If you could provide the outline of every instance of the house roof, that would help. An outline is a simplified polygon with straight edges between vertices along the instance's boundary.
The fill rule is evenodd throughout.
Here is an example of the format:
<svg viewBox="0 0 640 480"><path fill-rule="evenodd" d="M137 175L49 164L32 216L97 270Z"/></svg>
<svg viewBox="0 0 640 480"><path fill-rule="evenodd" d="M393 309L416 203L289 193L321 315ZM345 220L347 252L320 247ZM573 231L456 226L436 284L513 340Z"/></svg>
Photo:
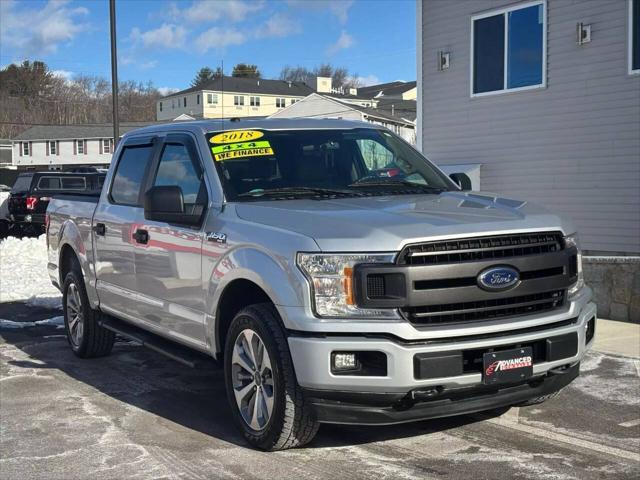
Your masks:
<svg viewBox="0 0 640 480"><path fill-rule="evenodd" d="M390 115L393 109L393 116L403 118L415 122L417 115L417 102L413 100L392 99L383 97L378 99L377 109L385 112Z"/></svg>
<svg viewBox="0 0 640 480"><path fill-rule="evenodd" d="M281 80L274 80L239 77L233 77L226 76L211 80L201 85L170 94L162 98L170 98L186 94L205 90L244 93L267 94L278 95L299 96L303 97L315 92L312 88L301 82L289 82Z"/></svg>
<svg viewBox="0 0 640 480"><path fill-rule="evenodd" d="M397 81L388 83L359 88L358 89L358 95L364 95L373 98L379 95L384 97L385 96L400 95L416 87L417 83L416 81L406 82Z"/></svg>
<svg viewBox="0 0 640 480"><path fill-rule="evenodd" d="M354 110L359 111L370 117L374 117L385 121L397 123L401 123L407 125L412 125L413 121L409 121L401 116L395 115L391 115L389 111L381 110L377 108L367 107L362 107L362 106L347 102L343 102L338 99L334 98L330 98L328 99L337 102L346 107ZM316 94L319 96L325 96L322 94Z"/></svg>
<svg viewBox="0 0 640 480"><path fill-rule="evenodd" d="M35 125L15 137L13 141L32 140L76 139L97 138L111 138L113 135L113 124L92 124L90 125ZM120 135L134 129L149 125L156 122L126 122L119 125L120 131Z"/></svg>

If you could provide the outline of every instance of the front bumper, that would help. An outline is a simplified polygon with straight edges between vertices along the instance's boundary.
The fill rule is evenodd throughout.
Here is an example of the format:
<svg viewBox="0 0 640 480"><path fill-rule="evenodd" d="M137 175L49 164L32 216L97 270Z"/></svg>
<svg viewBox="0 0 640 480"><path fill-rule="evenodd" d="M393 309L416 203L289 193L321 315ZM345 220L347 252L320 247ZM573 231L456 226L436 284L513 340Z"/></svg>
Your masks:
<svg viewBox="0 0 640 480"><path fill-rule="evenodd" d="M304 391L308 401L313 405L317 420L322 423L329 423L363 425L388 425L450 416L467 414L514 405L558 391L567 385L579 375L579 364L574 364L564 369L552 370L525 383L498 387L474 387L456 390L424 401L409 401L408 397L400 394L361 395L344 392L331 394L309 390Z"/></svg>
<svg viewBox="0 0 640 480"><path fill-rule="evenodd" d="M468 329L468 335L429 338L424 330L422 340L406 340L392 335L364 332L358 333L292 333L288 340L298 382L315 404L320 420L325 422L350 423L349 416L364 408L372 415L352 423L392 423L464 413L513 404L560 389L578 375L578 364L592 344L586 341L588 321L596 318L596 305L588 301L589 290L586 302L571 305L570 312L574 315L560 319L551 315L548 324L541 323L529 329L524 316L521 325L499 332L491 330L483 332L476 327ZM489 396L483 384L481 372L424 379L414 377L414 358L415 354L497 348L523 344L572 333L578 335L576 355L551 361L534 362L532 378L525 384L503 387L501 391L490 390ZM331 372L331 353L337 351L375 351L385 353L387 360L387 374L383 376L335 375ZM450 400L436 405L432 399L428 402L431 407L437 407L430 411L425 405L409 409L412 413L396 413L397 402L417 391L423 391L436 387L440 393L461 395L462 400L454 405ZM360 396L371 399L377 398L378 409L374 412L359 401L352 402ZM560 368L567 370L563 375L558 374ZM437 400L445 398L438 394Z"/></svg>

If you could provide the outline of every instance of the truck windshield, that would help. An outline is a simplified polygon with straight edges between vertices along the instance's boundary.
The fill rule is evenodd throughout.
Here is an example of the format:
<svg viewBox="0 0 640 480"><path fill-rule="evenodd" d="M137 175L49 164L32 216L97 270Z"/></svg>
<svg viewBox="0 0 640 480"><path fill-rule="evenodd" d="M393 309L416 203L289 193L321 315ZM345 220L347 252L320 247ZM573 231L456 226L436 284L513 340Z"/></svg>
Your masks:
<svg viewBox="0 0 640 480"><path fill-rule="evenodd" d="M434 193L456 189L452 182L409 145L387 130L365 129L271 131L267 130L238 130L207 134L213 160L222 180L227 198L232 201L275 200L305 197L395 195Z"/></svg>
<svg viewBox="0 0 640 480"><path fill-rule="evenodd" d="M33 176L31 175L19 175L16 179L11 191L12 194L20 193L29 192Z"/></svg>

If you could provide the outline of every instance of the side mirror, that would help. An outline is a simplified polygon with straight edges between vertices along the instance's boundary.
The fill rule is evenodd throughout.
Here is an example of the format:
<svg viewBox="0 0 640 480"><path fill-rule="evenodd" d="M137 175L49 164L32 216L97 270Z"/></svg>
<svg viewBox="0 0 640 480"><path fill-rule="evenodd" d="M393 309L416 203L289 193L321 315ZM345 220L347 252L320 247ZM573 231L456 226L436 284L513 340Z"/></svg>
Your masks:
<svg viewBox="0 0 640 480"><path fill-rule="evenodd" d="M189 225L197 225L200 221L200 215L194 215L185 213L184 203L182 189L178 186L154 186L145 193L144 204L144 213L145 219L169 223Z"/></svg>
<svg viewBox="0 0 640 480"><path fill-rule="evenodd" d="M453 173L448 176L464 191L468 191L472 190L472 184L471 180L467 174L463 173Z"/></svg>

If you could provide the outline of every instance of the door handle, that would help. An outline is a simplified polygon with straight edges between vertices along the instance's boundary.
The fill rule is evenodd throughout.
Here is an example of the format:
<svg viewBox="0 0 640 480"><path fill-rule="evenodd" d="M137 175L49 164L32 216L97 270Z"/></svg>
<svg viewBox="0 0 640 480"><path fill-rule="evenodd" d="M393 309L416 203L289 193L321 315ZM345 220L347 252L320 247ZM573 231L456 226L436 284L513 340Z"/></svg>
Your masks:
<svg viewBox="0 0 640 480"><path fill-rule="evenodd" d="M149 234L147 230L142 229L138 229L133 235L133 237L136 241L138 243L143 244L147 244L149 240Z"/></svg>
<svg viewBox="0 0 640 480"><path fill-rule="evenodd" d="M93 228L93 230L97 236L104 236L106 233L106 225L103 223L97 223Z"/></svg>

